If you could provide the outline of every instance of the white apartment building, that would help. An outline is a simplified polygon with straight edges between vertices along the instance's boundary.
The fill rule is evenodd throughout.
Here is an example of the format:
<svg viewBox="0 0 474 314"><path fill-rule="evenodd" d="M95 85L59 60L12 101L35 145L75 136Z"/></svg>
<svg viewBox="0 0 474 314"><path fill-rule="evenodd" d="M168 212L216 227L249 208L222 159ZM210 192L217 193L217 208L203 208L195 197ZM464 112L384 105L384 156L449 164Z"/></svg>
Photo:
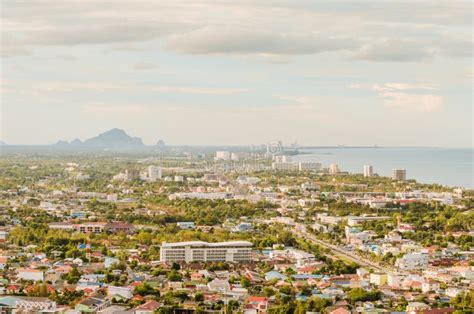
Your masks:
<svg viewBox="0 0 474 314"><path fill-rule="evenodd" d="M329 173L332 174L336 174L340 172L339 166L338 165L333 163L334 164L330 164L329 169Z"/></svg>
<svg viewBox="0 0 474 314"><path fill-rule="evenodd" d="M318 162L300 162L299 165L299 171L318 171L322 168L322 164Z"/></svg>
<svg viewBox="0 0 474 314"><path fill-rule="evenodd" d="M273 157L273 161L277 163L291 163L292 161L292 160L291 156L285 155L276 155L274 156Z"/></svg>
<svg viewBox="0 0 474 314"><path fill-rule="evenodd" d="M227 161L231 159L231 153L228 151L216 151L215 159L216 161L221 160Z"/></svg>
<svg viewBox="0 0 474 314"><path fill-rule="evenodd" d="M74 225L70 223L66 222L52 222L48 224L48 228L51 229L56 229L69 231L73 231L74 229Z"/></svg>
<svg viewBox="0 0 474 314"><path fill-rule="evenodd" d="M235 153L231 153L231 159L232 161L236 161L243 160L249 157L249 153L247 152L233 152Z"/></svg>
<svg viewBox="0 0 474 314"><path fill-rule="evenodd" d="M162 243L160 254L160 262L213 262L217 261L232 262L244 262L252 260L252 243L245 241L236 241L211 243L200 241L189 241L191 242Z"/></svg>
<svg viewBox="0 0 474 314"><path fill-rule="evenodd" d="M272 170L287 171L299 171L299 165L298 163L288 162L273 162L272 165Z"/></svg>
<svg viewBox="0 0 474 314"><path fill-rule="evenodd" d="M151 165L151 166L148 167L148 179L153 182L159 180L161 180L162 176L162 168L160 167Z"/></svg>
<svg viewBox="0 0 474 314"><path fill-rule="evenodd" d="M287 171L319 171L322 167L321 163L317 162L293 162L289 161L289 156L275 156L275 160L272 164L272 169L274 170ZM281 157L286 157L284 158L279 158Z"/></svg>
<svg viewBox="0 0 474 314"><path fill-rule="evenodd" d="M217 200L220 199L233 199L233 195L232 193L224 192L183 192L179 193L175 193L168 196L169 200L182 199L194 199L192 198L201 199Z"/></svg>
<svg viewBox="0 0 474 314"><path fill-rule="evenodd" d="M363 171L364 177L372 177L373 175L373 169L372 165L364 165Z"/></svg>
<svg viewBox="0 0 474 314"><path fill-rule="evenodd" d="M404 181L406 180L406 170L404 169L393 169L392 172L392 178L393 180Z"/></svg>

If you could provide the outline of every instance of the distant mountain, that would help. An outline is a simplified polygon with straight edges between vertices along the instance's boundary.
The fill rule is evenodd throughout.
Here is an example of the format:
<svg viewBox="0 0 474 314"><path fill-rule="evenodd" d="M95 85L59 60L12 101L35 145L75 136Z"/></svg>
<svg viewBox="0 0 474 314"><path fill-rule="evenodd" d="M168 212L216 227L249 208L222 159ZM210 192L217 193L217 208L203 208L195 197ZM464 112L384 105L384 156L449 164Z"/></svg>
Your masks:
<svg viewBox="0 0 474 314"><path fill-rule="evenodd" d="M69 145L70 144L66 141L64 140L60 140L53 145L56 146L65 147Z"/></svg>
<svg viewBox="0 0 474 314"><path fill-rule="evenodd" d="M7 148L11 150L20 149L31 149L61 151L84 151L82 152L92 151L151 151L156 149L165 145L163 141L159 141L157 145L146 146L143 142L141 138L129 136L123 129L114 128L84 141L77 138L69 142L65 140L60 140L54 144L46 145L8 145L3 141L0 140L0 146L6 146L3 150Z"/></svg>
<svg viewBox="0 0 474 314"><path fill-rule="evenodd" d="M156 145L158 148L164 148L166 146L164 141L163 140L159 140Z"/></svg>
<svg viewBox="0 0 474 314"><path fill-rule="evenodd" d="M98 136L85 140L80 146L87 148L109 149L114 150L118 150L141 149L145 147L143 143L141 138L128 136L125 131L117 128L115 128L100 134ZM77 141L72 141L77 144Z"/></svg>
<svg viewBox="0 0 474 314"><path fill-rule="evenodd" d="M83 144L84 143L80 140L76 138L77 139L75 139L69 143L71 144L69 145L78 146L79 146Z"/></svg>

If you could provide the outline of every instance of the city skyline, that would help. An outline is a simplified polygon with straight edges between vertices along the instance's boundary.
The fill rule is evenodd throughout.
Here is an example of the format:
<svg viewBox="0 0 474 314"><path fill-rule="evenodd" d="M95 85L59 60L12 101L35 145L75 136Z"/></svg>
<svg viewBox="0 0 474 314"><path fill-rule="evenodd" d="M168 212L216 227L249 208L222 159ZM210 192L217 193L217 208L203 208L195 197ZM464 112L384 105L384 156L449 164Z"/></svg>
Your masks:
<svg viewBox="0 0 474 314"><path fill-rule="evenodd" d="M241 145L262 144L279 138L285 143L297 142L309 146L363 146L472 147L472 4L465 2L426 1L393 3L305 2L252 3L248 2L183 3L140 1L135 3L90 1L86 3L71 1L37 3L30 1L2 3L0 139L9 144L51 144L60 140L86 139L112 128L119 128L151 145L160 139L173 145Z"/></svg>

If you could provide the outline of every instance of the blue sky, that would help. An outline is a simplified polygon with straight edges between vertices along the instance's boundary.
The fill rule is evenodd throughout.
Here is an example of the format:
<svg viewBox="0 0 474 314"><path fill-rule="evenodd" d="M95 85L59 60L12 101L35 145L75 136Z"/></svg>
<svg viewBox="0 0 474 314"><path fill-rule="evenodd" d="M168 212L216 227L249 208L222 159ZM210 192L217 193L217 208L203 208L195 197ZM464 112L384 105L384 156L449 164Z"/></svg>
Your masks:
<svg viewBox="0 0 474 314"><path fill-rule="evenodd" d="M236 1L191 2L157 1L9 1L2 3L1 111L0 138L10 144L46 144L60 140L85 139L113 127L124 128L130 135L142 137L147 145L162 139L171 144L259 144L274 140L311 145L367 145L472 147L472 6L471 2L441 1L362 2L358 1L274 1L270 2Z"/></svg>

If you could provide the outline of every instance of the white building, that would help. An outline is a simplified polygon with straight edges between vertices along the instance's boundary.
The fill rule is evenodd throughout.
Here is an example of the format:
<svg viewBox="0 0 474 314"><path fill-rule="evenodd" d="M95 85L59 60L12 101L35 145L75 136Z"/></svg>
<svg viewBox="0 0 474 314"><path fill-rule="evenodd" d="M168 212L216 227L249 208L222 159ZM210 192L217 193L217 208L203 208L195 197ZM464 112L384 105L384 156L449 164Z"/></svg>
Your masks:
<svg viewBox="0 0 474 314"><path fill-rule="evenodd" d="M151 165L151 166L148 167L148 179L153 182L158 181L156 180L161 180L162 176L162 168L160 167Z"/></svg>
<svg viewBox="0 0 474 314"><path fill-rule="evenodd" d="M321 169L322 165L321 163L317 162L300 162L299 165L299 171L318 171Z"/></svg>
<svg viewBox="0 0 474 314"><path fill-rule="evenodd" d="M249 157L249 153L247 152L233 152L235 153L231 153L231 160L233 161L237 161L245 159Z"/></svg>
<svg viewBox="0 0 474 314"><path fill-rule="evenodd" d="M208 193L202 192L184 192L180 193L175 193L168 196L169 200L182 199L194 199L192 198L201 199L207 199L211 200L224 199L232 199L233 197L232 193L224 192L206 192Z"/></svg>
<svg viewBox="0 0 474 314"><path fill-rule="evenodd" d="M226 161L230 160L231 158L231 153L228 151L216 151L216 154L214 159L217 161L221 160Z"/></svg>
<svg viewBox="0 0 474 314"><path fill-rule="evenodd" d="M43 281L44 279L44 275L43 271L36 269L25 268L22 268L18 269L18 279L36 281Z"/></svg>
<svg viewBox="0 0 474 314"><path fill-rule="evenodd" d="M51 229L56 229L69 231L73 231L74 229L74 225L70 223L66 222L52 222L48 224L48 228Z"/></svg>
<svg viewBox="0 0 474 314"><path fill-rule="evenodd" d="M274 156L273 157L273 161L277 163L288 163L292 162L292 160L291 156L285 155L276 155Z"/></svg>
<svg viewBox="0 0 474 314"><path fill-rule="evenodd" d="M367 221L379 221L388 220L391 218L387 216L349 216L347 217L348 225L352 227L357 226L358 226Z"/></svg>
<svg viewBox="0 0 474 314"><path fill-rule="evenodd" d="M132 299L133 295L133 289L129 287L113 286L108 286L107 289L107 295L112 298L114 298L114 297L118 299L122 298L126 300Z"/></svg>
<svg viewBox="0 0 474 314"><path fill-rule="evenodd" d="M406 180L406 170L404 169L393 169L392 172L392 178L393 180L404 181Z"/></svg>
<svg viewBox="0 0 474 314"><path fill-rule="evenodd" d="M254 185L260 182L261 181L260 179L256 177L240 176L237 178L237 182L242 185Z"/></svg>
<svg viewBox="0 0 474 314"><path fill-rule="evenodd" d="M364 177L369 177L373 176L373 169L372 165L364 165Z"/></svg>
<svg viewBox="0 0 474 314"><path fill-rule="evenodd" d="M325 213L320 213L322 214L317 214L317 219L319 219L321 223L326 224L335 225L340 224L343 220L347 219L346 217L330 216L329 216Z"/></svg>
<svg viewBox="0 0 474 314"><path fill-rule="evenodd" d="M340 172L339 166L338 165L333 163L334 164L330 164L329 169L329 173L332 174L336 174Z"/></svg>
<svg viewBox="0 0 474 314"><path fill-rule="evenodd" d="M272 164L272 168L273 170L286 171L299 171L299 165L298 163L288 162L273 162Z"/></svg>
<svg viewBox="0 0 474 314"><path fill-rule="evenodd" d="M252 260L252 243L245 241L236 241L213 243L209 243L201 241L192 241L190 242L166 243L167 242L162 243L160 254L160 262L209 262L220 261L231 262L244 262Z"/></svg>
<svg viewBox="0 0 474 314"><path fill-rule="evenodd" d="M116 202L118 199L118 195L115 193L111 193L113 194L108 194L107 197L107 201L114 202Z"/></svg>
<svg viewBox="0 0 474 314"><path fill-rule="evenodd" d="M402 283L405 277L405 276L399 273L389 273L387 277L387 284L394 289L399 289L402 287Z"/></svg>
<svg viewBox="0 0 474 314"><path fill-rule="evenodd" d="M428 254L420 253L421 252L416 252L414 253L410 253L406 254L402 257L396 260L395 265L397 267L401 270L410 270L421 269L425 268L428 264L429 260L429 258Z"/></svg>
<svg viewBox="0 0 474 314"><path fill-rule="evenodd" d="M174 175L174 182L184 182L184 177L180 175L176 175L175 177Z"/></svg>
<svg viewBox="0 0 474 314"><path fill-rule="evenodd" d="M57 306L55 302L45 297L38 297L16 296L5 296L0 298L0 302L11 307L13 311L10 312L14 313L55 313Z"/></svg>

